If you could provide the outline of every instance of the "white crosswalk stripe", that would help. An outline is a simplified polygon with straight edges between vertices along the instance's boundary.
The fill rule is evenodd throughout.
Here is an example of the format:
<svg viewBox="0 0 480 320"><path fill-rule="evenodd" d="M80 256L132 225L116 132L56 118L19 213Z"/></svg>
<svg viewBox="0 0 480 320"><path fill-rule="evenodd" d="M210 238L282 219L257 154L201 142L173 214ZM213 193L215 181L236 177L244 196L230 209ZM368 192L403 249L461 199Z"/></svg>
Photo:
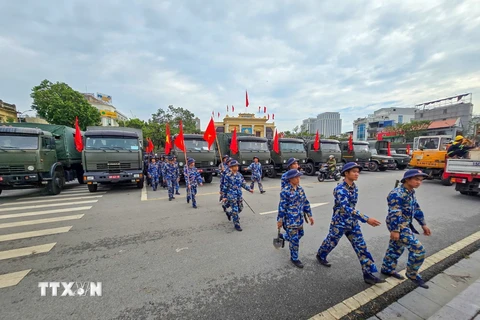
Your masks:
<svg viewBox="0 0 480 320"><path fill-rule="evenodd" d="M88 210L106 194L105 192L90 193L85 185L78 185L70 188L55 196L46 196L42 194L35 196L31 194L27 197L20 198L0 204L0 242L2 246L9 244L9 250L0 251L0 270L7 270L1 265L10 259L23 259L18 265L21 266L21 270L11 270L7 273L0 274L0 295L1 289L18 285L30 272L32 267L28 265L30 260L23 260L50 252L57 245L52 240L70 231L73 227L75 222L84 217Z"/></svg>

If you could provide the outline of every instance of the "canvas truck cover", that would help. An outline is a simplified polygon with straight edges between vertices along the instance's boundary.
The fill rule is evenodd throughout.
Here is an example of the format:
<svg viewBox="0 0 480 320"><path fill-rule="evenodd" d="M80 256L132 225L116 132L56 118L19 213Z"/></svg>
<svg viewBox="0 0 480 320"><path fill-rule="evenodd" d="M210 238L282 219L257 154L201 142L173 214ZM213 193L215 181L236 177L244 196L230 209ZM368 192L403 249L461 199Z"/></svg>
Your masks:
<svg viewBox="0 0 480 320"><path fill-rule="evenodd" d="M138 135L140 143L140 149L144 149L143 143L144 145L143 136L143 132L141 129L126 127L114 127L110 126L106 127L102 126L87 126L87 131L102 130L106 130L125 131L134 132Z"/></svg>

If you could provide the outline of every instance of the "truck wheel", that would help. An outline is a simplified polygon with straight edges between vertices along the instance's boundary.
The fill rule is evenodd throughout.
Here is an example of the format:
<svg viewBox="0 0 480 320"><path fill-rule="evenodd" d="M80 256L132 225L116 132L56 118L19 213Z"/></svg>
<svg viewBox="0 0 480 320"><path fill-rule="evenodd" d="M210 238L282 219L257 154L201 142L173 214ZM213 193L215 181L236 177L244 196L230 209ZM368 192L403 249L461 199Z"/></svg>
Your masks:
<svg viewBox="0 0 480 320"><path fill-rule="evenodd" d="M143 189L144 185L144 179L142 179L138 182L137 183L137 188L142 189Z"/></svg>
<svg viewBox="0 0 480 320"><path fill-rule="evenodd" d="M368 168L370 169L368 170L374 172L378 170L378 164L375 162L370 162Z"/></svg>
<svg viewBox="0 0 480 320"><path fill-rule="evenodd" d="M407 166L408 165L399 165L396 167L400 170L405 170Z"/></svg>
<svg viewBox="0 0 480 320"><path fill-rule="evenodd" d="M453 181L452 183L450 177L445 179L444 179L442 174L441 184L445 186L451 186L453 185Z"/></svg>
<svg viewBox="0 0 480 320"><path fill-rule="evenodd" d="M378 170L383 172L387 170L387 168L381 167L383 168L378 168Z"/></svg>
<svg viewBox="0 0 480 320"><path fill-rule="evenodd" d="M268 170L267 175L267 177L272 179L277 177L276 176L276 174L277 176L275 168L271 168L273 169Z"/></svg>
<svg viewBox="0 0 480 320"><path fill-rule="evenodd" d="M3 190L1 188L0 191L0 196Z"/></svg>
<svg viewBox="0 0 480 320"><path fill-rule="evenodd" d="M205 183L211 183L213 179L213 175L210 173L208 174L206 174L204 178L205 179Z"/></svg>
<svg viewBox="0 0 480 320"><path fill-rule="evenodd" d="M98 188L98 185L96 184L88 184L88 188L89 192L96 192Z"/></svg>
<svg viewBox="0 0 480 320"><path fill-rule="evenodd" d="M86 182L83 180L83 176L84 172L82 169L78 169L76 170L77 180L79 184L83 184Z"/></svg>
<svg viewBox="0 0 480 320"><path fill-rule="evenodd" d="M63 186L62 180L62 176L60 172L59 171L55 171L52 177L52 180L49 181L47 185L47 189L49 194L52 195L57 195L61 192L62 184Z"/></svg>
<svg viewBox="0 0 480 320"><path fill-rule="evenodd" d="M310 162L305 165L305 174L309 176L313 176L315 173L315 171L313 163Z"/></svg>

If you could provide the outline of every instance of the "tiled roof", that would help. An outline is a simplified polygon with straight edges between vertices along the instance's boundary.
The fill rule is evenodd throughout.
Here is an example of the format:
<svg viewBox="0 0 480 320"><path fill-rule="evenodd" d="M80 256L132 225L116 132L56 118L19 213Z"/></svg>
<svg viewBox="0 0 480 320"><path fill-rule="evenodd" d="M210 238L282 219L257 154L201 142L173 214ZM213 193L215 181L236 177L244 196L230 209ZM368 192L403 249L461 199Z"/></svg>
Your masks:
<svg viewBox="0 0 480 320"><path fill-rule="evenodd" d="M429 125L428 129L432 129L449 128L455 126L457 122L458 118L452 118L450 119L442 120L438 120L434 121Z"/></svg>

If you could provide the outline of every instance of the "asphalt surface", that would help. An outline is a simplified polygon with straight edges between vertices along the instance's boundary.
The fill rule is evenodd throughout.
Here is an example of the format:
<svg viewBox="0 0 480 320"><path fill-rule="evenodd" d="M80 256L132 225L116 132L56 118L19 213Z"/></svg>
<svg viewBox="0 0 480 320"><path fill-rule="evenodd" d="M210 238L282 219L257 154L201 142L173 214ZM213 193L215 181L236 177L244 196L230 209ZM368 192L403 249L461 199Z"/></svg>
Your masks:
<svg viewBox="0 0 480 320"><path fill-rule="evenodd" d="M300 258L306 266L300 270L289 262L288 243L284 249L274 249L272 241L276 234L276 213L262 214L278 209L280 179L264 179L265 194L243 192L254 213L246 205L241 215L242 232L235 231L218 204L218 180L199 188L198 210L186 204L184 187L174 201L168 202L166 189L154 192L148 187L147 201L141 201L142 191L134 187L100 188L96 203L74 204L95 195L87 192L85 186L68 185L69 192L56 196L43 196L38 190L4 191L0 198L0 223L85 214L81 219L0 229L0 236L42 229L73 226L68 232L57 234L0 242L0 251L50 243L57 243L49 252L11 259L0 260L0 274L32 269L17 285L0 289L1 319L306 319L370 287L363 282L360 265L347 239L343 238L329 257L332 268L321 267L315 259L315 253L328 231L331 216L333 181L318 182L315 177L302 177L302 182L311 204L328 203L312 208L316 225L306 227L300 246ZM432 237L419 236L429 256L479 230L480 222L480 197L464 196L436 181L426 181L416 194L432 232ZM362 228L368 246L379 267L388 244L389 234L384 224L386 212L386 196L403 173L399 171L361 173L358 183L360 193L357 209L382 221L382 226L374 228L364 224ZM102 297L77 297L41 296L38 283L45 281L102 282ZM77 211L47 214L37 216L2 219L2 215L86 206L92 208ZM50 200L58 206L26 209L27 201ZM399 264L399 268L405 268L405 254ZM71 198L88 197L79 201Z"/></svg>

